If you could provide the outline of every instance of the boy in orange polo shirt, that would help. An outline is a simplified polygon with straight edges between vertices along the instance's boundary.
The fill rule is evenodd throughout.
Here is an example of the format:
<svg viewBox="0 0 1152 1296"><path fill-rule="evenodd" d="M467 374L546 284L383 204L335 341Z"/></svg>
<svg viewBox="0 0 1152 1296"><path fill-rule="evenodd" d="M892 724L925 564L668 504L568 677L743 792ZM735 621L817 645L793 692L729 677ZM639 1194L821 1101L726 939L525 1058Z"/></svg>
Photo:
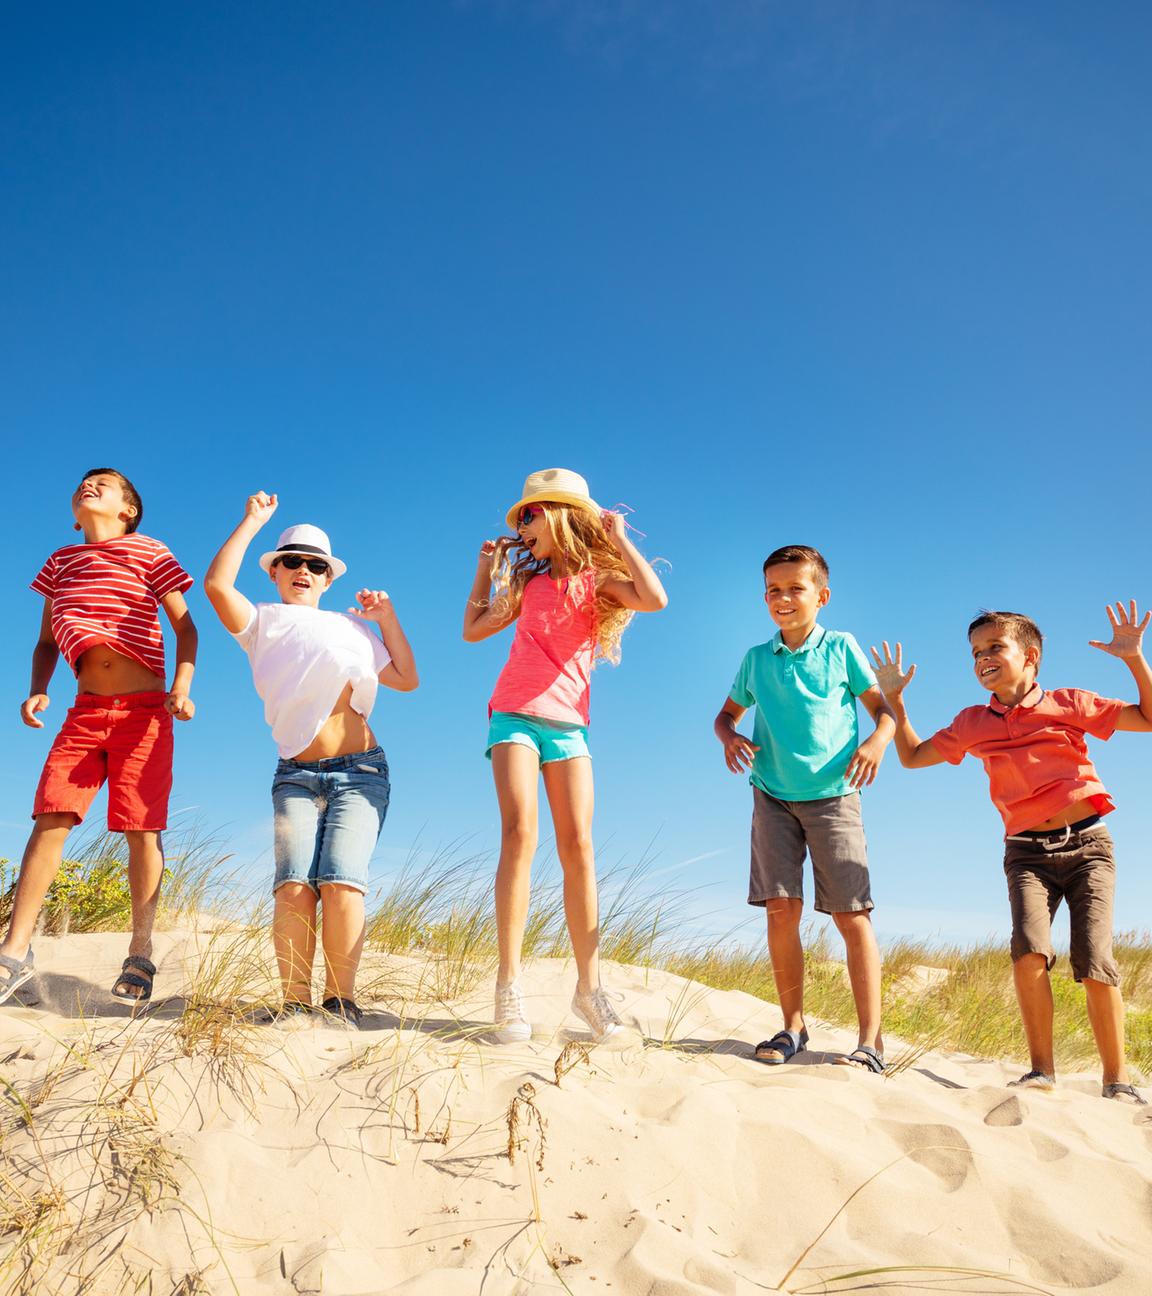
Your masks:
<svg viewBox="0 0 1152 1296"><path fill-rule="evenodd" d="M1070 958L1075 979L1084 985L1089 1019L1103 1065L1103 1097L1146 1106L1129 1080L1124 1054L1124 1009L1112 947L1112 914L1115 872L1111 837L1101 818L1115 808L1087 753L1085 735L1107 740L1117 730L1152 732L1152 672L1142 653L1142 636L1152 612L1138 621L1136 605L1108 607L1112 641L1089 644L1123 660L1136 680L1140 701L1133 705L1077 689L1044 690L1037 682L1043 638L1035 622L1018 613L984 611L967 630L977 679L992 695L988 705L967 708L929 739L922 742L909 721L902 693L917 669L902 670L902 646L897 642L894 660L885 641L883 657L873 648L878 683L896 715L895 741L901 762L907 769L961 761L967 753L980 758L989 776L991 796L1005 822L1005 868L1013 920L1011 948L1015 986L1030 1053L1030 1070L1011 1084L1046 1091L1054 1087L1051 919L1062 898L1068 902L1071 928Z"/></svg>

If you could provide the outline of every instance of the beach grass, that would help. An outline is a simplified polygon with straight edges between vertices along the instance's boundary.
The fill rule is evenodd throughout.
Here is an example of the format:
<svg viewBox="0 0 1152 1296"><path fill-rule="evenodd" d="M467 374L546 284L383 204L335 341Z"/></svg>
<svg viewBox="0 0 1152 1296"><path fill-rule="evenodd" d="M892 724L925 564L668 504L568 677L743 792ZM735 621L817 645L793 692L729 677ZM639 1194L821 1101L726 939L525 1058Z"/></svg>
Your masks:
<svg viewBox="0 0 1152 1296"><path fill-rule="evenodd" d="M367 1002L443 1006L493 977L497 958L496 922L492 894L493 861L460 840L428 852L416 851L370 902L361 993ZM1026 1059L1027 1053L1012 984L1008 942L989 941L966 945L900 938L883 946L884 1032L913 1046L951 1049L978 1057ZM188 1035L198 1049L205 1035L226 1036L230 1015L241 1021L254 1000L267 1005L276 999L262 955L267 923L266 905L239 900L224 875L229 859L218 837L192 824L166 835L166 874L157 927L176 927L213 911L225 929L207 943L200 995L186 1008ZM664 970L713 989L735 989L775 1003L775 986L763 938L684 936L692 892L672 890L652 878L652 860L647 854L633 864L609 866L600 874L602 959ZM44 926L49 933L125 930L130 917L122 837L95 832L77 844L49 895ZM1152 1076L1152 934L1129 930L1116 935L1115 952L1127 1007L1128 1056L1135 1069ZM809 1015L846 1028L855 1024L855 1010L838 940L830 929L812 923L805 930L805 1006ZM566 957L570 951L564 917L562 873L554 856L545 850L535 871L524 943L524 958ZM1080 988L1063 955L1052 971L1057 1062L1060 1069L1090 1065L1097 1056ZM376 955L412 955L406 976L388 962L386 972L375 973ZM0 861L0 892L10 894L15 871Z"/></svg>
<svg viewBox="0 0 1152 1296"><path fill-rule="evenodd" d="M168 845L170 876L164 923L195 929L198 954L187 983L152 1027L132 1019L113 1036L89 1019L19 1086L0 1078L0 1296L50 1289L84 1252L84 1282L116 1272L124 1290L152 1290L146 1271L116 1249L135 1221L176 1211L186 1232L211 1253L219 1228L184 1198L180 1140L172 1138L157 1103L169 1087L224 1096L257 1119L262 1093L284 1081L266 1059L269 1037L255 1023L279 998L269 954L267 903L247 905L224 875L229 860L210 836L191 830ZM463 1129L451 1110L465 1053L478 1047L466 1030L440 1031L439 1019L456 1016L452 1001L483 986L496 967L496 930L492 899L492 860L460 843L413 855L371 903L360 996L366 1004L393 1004L403 1025L340 1064L334 1073L367 1072L364 1086L387 1133L381 1159L393 1164L403 1141L458 1152L485 1131ZM901 939L884 950L885 1032L907 1046L889 1053L897 1075L933 1048L1025 1061L1007 944L989 942L966 947ZM705 987L742 992L775 1003L771 967L761 940L691 936L691 893L671 891L645 858L631 867L607 868L602 875L602 955L608 960L672 972L686 980L651 1048L675 1048L684 1020L696 1012ZM128 910L109 903L124 852L115 839L100 834L75 855L82 884L61 889L70 932L126 929ZM843 1027L855 1024L852 997L835 933L814 925L805 931L806 1001L809 1015ZM1152 1073L1152 937L1129 931L1115 942L1129 1008L1129 1054L1136 1068ZM539 1183L546 1146L546 1123L530 1083L511 1099L504 1119L508 1161L527 1178L533 1205L528 1224L541 1228ZM545 853L534 884L525 945L528 958L568 957L561 874L555 860ZM1076 986L1064 958L1053 971L1059 1067L1092 1069L1097 1061L1080 987ZM564 1045L551 1068L555 1086L590 1071L590 1048L577 1042ZM190 1270L168 1291L238 1290L222 1268L210 1282Z"/></svg>

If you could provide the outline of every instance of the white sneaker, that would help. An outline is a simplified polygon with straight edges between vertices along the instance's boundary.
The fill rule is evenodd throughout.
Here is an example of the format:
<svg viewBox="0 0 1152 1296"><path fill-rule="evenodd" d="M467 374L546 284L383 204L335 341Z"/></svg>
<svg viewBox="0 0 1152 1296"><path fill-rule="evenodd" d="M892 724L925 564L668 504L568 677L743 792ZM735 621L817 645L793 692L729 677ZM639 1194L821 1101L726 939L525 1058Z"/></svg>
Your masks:
<svg viewBox="0 0 1152 1296"><path fill-rule="evenodd" d="M609 1038L622 1028L623 1024L611 1002L608 992L601 986L589 992L576 991L571 1004L571 1010L588 1025L597 1043Z"/></svg>
<svg viewBox="0 0 1152 1296"><path fill-rule="evenodd" d="M506 985L497 983L495 993L495 1028L492 1034L496 1042L506 1044L524 1042L531 1038L532 1028L525 1015L519 983L514 981Z"/></svg>

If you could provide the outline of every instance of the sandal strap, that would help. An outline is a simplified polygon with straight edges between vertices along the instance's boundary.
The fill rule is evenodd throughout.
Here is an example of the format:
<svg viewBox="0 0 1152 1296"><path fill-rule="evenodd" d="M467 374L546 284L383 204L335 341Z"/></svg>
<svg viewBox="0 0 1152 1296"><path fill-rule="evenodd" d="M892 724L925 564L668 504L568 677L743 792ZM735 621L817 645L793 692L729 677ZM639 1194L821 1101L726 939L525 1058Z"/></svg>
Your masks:
<svg viewBox="0 0 1152 1296"><path fill-rule="evenodd" d="M128 955L122 963L122 969L126 971L130 968L135 968L142 972L151 979L154 979L157 971L156 965L147 957L139 955ZM130 980L130 976L120 977L120 979L135 984L139 983Z"/></svg>
<svg viewBox="0 0 1152 1296"><path fill-rule="evenodd" d="M31 949L30 948L22 961L0 953L0 965L15 976L24 972L33 966L34 961Z"/></svg>
<svg viewBox="0 0 1152 1296"><path fill-rule="evenodd" d="M768 1040L762 1041L756 1045L755 1052L757 1054L764 1050L774 1051L789 1059L804 1049L807 1041L807 1032L797 1032L783 1029Z"/></svg>
<svg viewBox="0 0 1152 1296"><path fill-rule="evenodd" d="M117 978L116 985L125 985L144 990L150 989L153 983L152 977L147 978L134 972L122 972L120 976Z"/></svg>
<svg viewBox="0 0 1152 1296"><path fill-rule="evenodd" d="M846 1055L847 1059L860 1061L868 1069L877 1074L883 1073L886 1068L884 1058L874 1047L867 1045L861 1045L856 1048Z"/></svg>
<svg viewBox="0 0 1152 1296"><path fill-rule="evenodd" d="M1148 1105L1147 1100L1143 1098L1131 1083L1113 1082L1103 1086L1103 1097L1114 1098L1121 1094L1134 1098L1138 1105Z"/></svg>

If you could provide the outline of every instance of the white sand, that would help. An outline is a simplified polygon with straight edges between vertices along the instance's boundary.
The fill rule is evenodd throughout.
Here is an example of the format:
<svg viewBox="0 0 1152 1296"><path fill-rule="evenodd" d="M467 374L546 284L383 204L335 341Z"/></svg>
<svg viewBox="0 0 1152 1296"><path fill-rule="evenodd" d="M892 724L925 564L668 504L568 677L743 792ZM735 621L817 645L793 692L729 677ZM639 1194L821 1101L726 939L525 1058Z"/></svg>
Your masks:
<svg viewBox="0 0 1152 1296"><path fill-rule="evenodd" d="M131 1291L124 1273L150 1274L149 1292L364 1294L397 1291L432 1296L545 1292L679 1293L788 1291L1076 1291L1145 1296L1152 1288L1152 1126L1143 1109L1100 1100L1097 1077L1064 1075L1054 1095L1005 1089L1021 1065L930 1053L889 1079L828 1063L854 1042L845 1032L813 1023L811 1053L774 1069L749 1061L752 1044L779 1028L776 1009L743 993L711 991L664 973L610 966L605 975L643 1031L576 1063L557 1086L553 1066L567 1042L588 1038L567 1009L574 973L561 961L534 963L524 977L536 1033L527 1046L495 1047L476 1038L490 1019L489 989L410 1021L371 1011L359 1035L320 1025L242 1031L250 1057L182 1056L172 1042L178 1002L133 1023L106 994L126 944L122 935L39 940L40 983L0 1010L0 1072L33 1107L31 1126L7 1103L4 1174L20 1185L54 1183L68 1205L40 1219L66 1221L55 1241L76 1238L37 1284L0 1291L79 1291L66 1269L97 1274L91 1293ZM177 993L197 962L197 936L158 937L157 998ZM542 1169L535 1125L514 1164L507 1159L509 1105L526 1084L547 1127ZM885 1265L965 1267L1013 1276L1010 1282L918 1272L823 1284L839 1273Z"/></svg>

